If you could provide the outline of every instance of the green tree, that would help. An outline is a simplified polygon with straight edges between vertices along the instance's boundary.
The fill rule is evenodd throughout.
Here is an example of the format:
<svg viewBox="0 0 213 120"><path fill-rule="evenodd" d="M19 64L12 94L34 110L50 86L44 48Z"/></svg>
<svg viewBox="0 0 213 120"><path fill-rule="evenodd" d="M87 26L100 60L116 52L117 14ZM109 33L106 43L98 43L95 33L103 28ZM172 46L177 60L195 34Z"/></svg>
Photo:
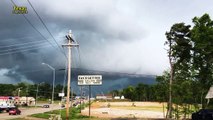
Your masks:
<svg viewBox="0 0 213 120"><path fill-rule="evenodd" d="M135 87L136 98L134 99L141 101L148 101L149 99L149 86L141 83L139 84Z"/></svg>
<svg viewBox="0 0 213 120"><path fill-rule="evenodd" d="M193 66L195 73L195 80L197 80L199 82L202 89L201 90L201 102L203 105L204 94L206 94L208 90L213 83L213 22L208 14L204 14L204 15L199 18L200 17L194 17L193 20L194 26L192 30L191 31L191 36L193 43Z"/></svg>
<svg viewBox="0 0 213 120"><path fill-rule="evenodd" d="M130 99L134 101L136 97L135 98L136 94L135 89L133 86L128 86L127 88L123 89L122 94L123 94L125 98Z"/></svg>
<svg viewBox="0 0 213 120"><path fill-rule="evenodd" d="M59 97L58 93L61 93L63 88L64 87L60 84L57 84L55 87L55 95L54 96L56 100L60 100L62 98L60 97Z"/></svg>
<svg viewBox="0 0 213 120"><path fill-rule="evenodd" d="M168 54L170 66L170 73L169 88L169 92L168 113L168 117L171 118L172 118L172 84L174 80L175 71L176 73L177 71L176 66L180 64L181 64L184 59L190 58L190 48L191 50L190 40L189 35L190 37L190 25L186 25L183 23L177 23L172 26L169 32L166 32L167 42L166 40L165 45L168 45Z"/></svg>
<svg viewBox="0 0 213 120"><path fill-rule="evenodd" d="M44 84L40 84L39 87L39 92L41 93L39 93L41 97L41 98L50 99L51 99L52 93L52 86L48 83L42 83Z"/></svg>
<svg viewBox="0 0 213 120"><path fill-rule="evenodd" d="M170 73L168 71L164 71L163 75L161 76L157 76L156 79L157 83L155 89L156 87L155 91L156 89L156 97L157 101L164 102L168 100L169 96L169 83L168 85L170 77Z"/></svg>
<svg viewBox="0 0 213 120"><path fill-rule="evenodd" d="M121 94L122 93L118 90L113 90L109 93L113 95L113 97L116 96L120 96Z"/></svg>
<svg viewBox="0 0 213 120"><path fill-rule="evenodd" d="M0 84L0 95L3 96L13 96L13 94L16 89L14 85L12 84Z"/></svg>

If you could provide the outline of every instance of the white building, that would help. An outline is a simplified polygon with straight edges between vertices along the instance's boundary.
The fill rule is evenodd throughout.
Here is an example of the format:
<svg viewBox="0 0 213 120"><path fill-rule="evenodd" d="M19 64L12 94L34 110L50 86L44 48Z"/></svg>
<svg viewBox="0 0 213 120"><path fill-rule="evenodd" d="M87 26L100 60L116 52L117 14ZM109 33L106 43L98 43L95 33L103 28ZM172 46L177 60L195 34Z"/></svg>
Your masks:
<svg viewBox="0 0 213 120"><path fill-rule="evenodd" d="M105 94L107 95L102 94L104 95L96 95L96 99L100 99L98 100L103 99L105 100L108 99L108 100L113 98L111 94Z"/></svg>
<svg viewBox="0 0 213 120"><path fill-rule="evenodd" d="M11 106L18 105L22 105L27 103L29 105L35 105L35 99L32 97L20 97L14 96L16 97L8 96L0 96L0 106Z"/></svg>
<svg viewBox="0 0 213 120"><path fill-rule="evenodd" d="M18 104L23 104L27 103L29 105L35 105L35 98L33 97L20 97L19 102L18 100Z"/></svg>
<svg viewBox="0 0 213 120"><path fill-rule="evenodd" d="M9 106L14 106L14 105L19 98L19 97L5 96L0 96L0 106L6 106L11 107Z"/></svg>

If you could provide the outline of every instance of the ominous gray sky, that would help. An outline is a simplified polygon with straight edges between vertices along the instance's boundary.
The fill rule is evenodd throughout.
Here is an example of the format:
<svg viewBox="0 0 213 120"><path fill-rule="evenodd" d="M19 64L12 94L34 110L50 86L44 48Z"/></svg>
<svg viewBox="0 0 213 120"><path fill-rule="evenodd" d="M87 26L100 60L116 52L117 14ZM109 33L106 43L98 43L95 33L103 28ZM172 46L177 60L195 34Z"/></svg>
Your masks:
<svg viewBox="0 0 213 120"><path fill-rule="evenodd" d="M33 5L57 41L60 45L66 43L64 36L66 35L69 29L71 29L75 38L79 42L80 46L81 64L78 60L77 50L73 49L73 67L80 67L95 70L130 73L143 74L160 75L165 70L169 68L167 55L164 44L165 40L165 32L168 31L173 24L179 22L184 22L187 24L191 24L191 19L196 16L200 16L207 12L212 18L213 14L213 0L154 0L59 0L30 0ZM9 0L1 0L0 5L0 83L14 83L22 81L30 82L46 80L43 76L51 74L51 70L46 66L40 64L43 62L48 63L57 69L65 67L65 59L61 53L56 49L57 47L53 40L39 20L27 1L25 0L13 0L19 6L26 6L28 11L27 17L31 22L55 47L53 47L38 34L29 24L24 18L23 15L12 14L13 6L12 2ZM62 77L64 74L58 73Z"/></svg>

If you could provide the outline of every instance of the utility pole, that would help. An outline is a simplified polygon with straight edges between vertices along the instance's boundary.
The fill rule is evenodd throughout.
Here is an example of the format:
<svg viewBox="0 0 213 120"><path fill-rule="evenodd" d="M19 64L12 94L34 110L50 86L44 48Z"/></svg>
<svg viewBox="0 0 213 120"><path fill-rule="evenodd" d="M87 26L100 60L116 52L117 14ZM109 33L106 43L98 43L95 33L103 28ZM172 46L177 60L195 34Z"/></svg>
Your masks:
<svg viewBox="0 0 213 120"><path fill-rule="evenodd" d="M37 85L36 95L35 102L35 108L37 105L37 100L38 92L38 88L40 83L38 84Z"/></svg>
<svg viewBox="0 0 213 120"><path fill-rule="evenodd" d="M28 107L28 91L29 85L27 85L26 94L26 104Z"/></svg>
<svg viewBox="0 0 213 120"><path fill-rule="evenodd" d="M37 105L37 100L39 88L39 86L41 83L45 83L43 82L39 83L37 85L36 95L35 102L35 108Z"/></svg>
<svg viewBox="0 0 213 120"><path fill-rule="evenodd" d="M71 48L73 47L77 47L80 45L76 43L75 44L74 38L73 40L71 30L69 30L69 34L67 36L66 34L67 41L68 39L68 44L62 45L62 47L68 47L68 76L67 87L67 91L66 106L66 120L69 120L69 107L70 103L69 105L70 101L70 89L71 75Z"/></svg>

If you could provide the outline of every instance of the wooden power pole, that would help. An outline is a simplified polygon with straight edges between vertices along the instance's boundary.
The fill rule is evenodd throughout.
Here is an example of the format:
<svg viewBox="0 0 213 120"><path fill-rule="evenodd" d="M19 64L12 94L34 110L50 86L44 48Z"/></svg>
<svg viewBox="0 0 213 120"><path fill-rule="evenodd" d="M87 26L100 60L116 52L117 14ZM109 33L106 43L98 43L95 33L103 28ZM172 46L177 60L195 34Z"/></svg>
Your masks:
<svg viewBox="0 0 213 120"><path fill-rule="evenodd" d="M68 76L67 87L67 91L66 106L66 120L69 120L69 113L70 99L70 90L71 76L71 49L72 47L76 47L80 45L76 43L75 44L74 38L73 40L72 35L71 30L70 30L68 35L66 35L67 41L68 39L68 44L62 45L62 47L68 47ZM72 108L72 105L71 106Z"/></svg>

